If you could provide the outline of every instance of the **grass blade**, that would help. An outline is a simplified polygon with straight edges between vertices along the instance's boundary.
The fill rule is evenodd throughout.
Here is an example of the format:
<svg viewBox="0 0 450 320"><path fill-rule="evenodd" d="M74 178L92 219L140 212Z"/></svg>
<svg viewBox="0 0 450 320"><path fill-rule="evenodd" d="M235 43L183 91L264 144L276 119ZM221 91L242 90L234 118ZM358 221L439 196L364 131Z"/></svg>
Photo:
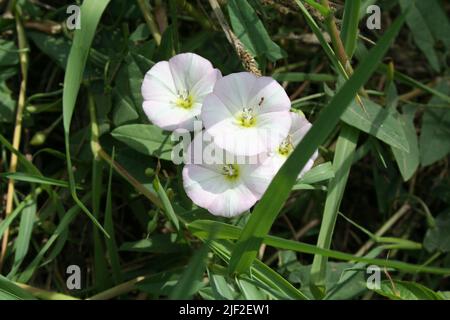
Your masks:
<svg viewBox="0 0 450 320"><path fill-rule="evenodd" d="M100 230L109 238L108 234L97 220L80 200L77 195L75 185L75 181L70 152L70 130L71 122L74 111L77 98L83 77L83 75L90 49L95 33L97 26L104 11L110 0L103 0L89 1L85 0L82 5L80 10L81 22L81 28L75 31L73 42L69 55L64 80L63 103L63 118L65 141L67 165L71 194L75 202Z"/></svg>
<svg viewBox="0 0 450 320"><path fill-rule="evenodd" d="M338 211L345 189L353 158L356 147L359 134L358 130L352 127L345 125L342 129L337 142L333 165L335 173L335 177L329 181L328 192L325 204L321 226L317 243L317 247L329 249L331 245L332 236L337 218ZM320 255L315 255L311 270L310 286L314 296L323 297L325 290L325 284L327 257Z"/></svg>
<svg viewBox="0 0 450 320"><path fill-rule="evenodd" d="M169 298L173 300L183 300L190 299L195 292L192 291L197 287L195 284L196 281L201 281L202 276L206 267L206 260L208 252L208 246L204 243L203 247L198 250L191 259L186 269L183 273L180 279L175 287L173 288Z"/></svg>
<svg viewBox="0 0 450 320"><path fill-rule="evenodd" d="M326 256L327 257L345 261L349 261L362 262L377 265L383 267L391 268L410 273L419 273L419 272L443 275L446 276L450 275L450 268L441 268L416 265L399 261L375 258L362 257L338 251L322 248L309 244L293 240L289 240L274 236L266 235L263 240L266 245L279 249L286 250L290 250L301 253ZM224 239L231 240L238 239L243 231L240 227L210 220L197 220L188 224L188 227L194 235L202 239L208 238L212 232L216 240ZM263 264L261 261L255 259L253 267Z"/></svg>
<svg viewBox="0 0 450 320"><path fill-rule="evenodd" d="M257 259L251 270L252 277L265 285L284 295L286 299L307 300L308 298L299 290L294 287L279 274L262 262ZM223 260L227 263L230 261L233 249L232 244L228 241L215 241L211 240L209 243L213 251ZM214 238L216 235L214 232Z"/></svg>
<svg viewBox="0 0 450 320"><path fill-rule="evenodd" d="M40 266L43 258L46 253L59 237L66 231L70 224L75 218L79 213L80 209L77 204L68 210L51 236L39 252L32 261L27 267L24 272L22 272L18 278L18 282L27 283L31 278L36 269ZM91 193L87 193L82 199L83 201L87 201L91 198Z"/></svg>
<svg viewBox="0 0 450 320"><path fill-rule="evenodd" d="M160 182L158 177L155 177L153 184L155 190L159 196L163 207L168 219L172 222L176 229L176 231L180 229L179 225L179 221L177 215L176 215L169 198L168 197L163 187Z"/></svg>
<svg viewBox="0 0 450 320"><path fill-rule="evenodd" d="M36 298L32 295L15 284L6 278L4 276L0 275L0 300L36 300Z"/></svg>
<svg viewBox="0 0 450 320"><path fill-rule="evenodd" d="M106 230L111 237L110 239L106 239L107 250L112 270L112 274L115 285L123 282L123 279L121 270L117 244L115 238L114 223L112 213L112 180L113 168L110 164L107 193L106 199L105 218L104 224ZM112 158L113 162L115 157L115 152L113 148Z"/></svg>
<svg viewBox="0 0 450 320"><path fill-rule="evenodd" d="M359 15L360 8L361 4L361 0L354 0L350 1L345 1L343 20L341 34L341 39L343 40L346 53L348 57L352 57L355 50L359 31L358 29Z"/></svg>
<svg viewBox="0 0 450 320"><path fill-rule="evenodd" d="M336 149L333 161L333 168L336 173L335 177L329 181L326 201L321 226L317 243L317 247L328 249L330 248L338 212L339 207L344 193L357 144L359 136L359 131L344 124L337 141ZM358 34L359 13L361 2L360 0L348 1L345 4L342 30L340 36L334 34L335 39L334 43L336 49L343 40L344 51L345 49L344 57L340 57L341 62L350 60L355 50ZM326 275L328 258L321 255L315 255L310 273L310 291L317 297L322 298L325 296L326 284ZM335 23L327 24L329 33L333 36L332 29L335 28ZM341 119L345 118L346 113L357 103L353 103L344 113ZM367 111L359 106L355 106L357 111Z"/></svg>
<svg viewBox="0 0 450 320"><path fill-rule="evenodd" d="M18 234L15 244L15 254L13 266L12 270L8 276L16 274L16 273L23 261L28 251L31 239L34 223L36 219L36 214L37 208L36 199L32 196L27 202L24 209L22 211Z"/></svg>
<svg viewBox="0 0 450 320"><path fill-rule="evenodd" d="M4 173L0 174L1 179L2 178L9 178L18 181L33 183L44 185L56 186L59 187L68 188L69 186L68 182L41 176L42 175L36 175L19 172L6 172L8 173Z"/></svg>

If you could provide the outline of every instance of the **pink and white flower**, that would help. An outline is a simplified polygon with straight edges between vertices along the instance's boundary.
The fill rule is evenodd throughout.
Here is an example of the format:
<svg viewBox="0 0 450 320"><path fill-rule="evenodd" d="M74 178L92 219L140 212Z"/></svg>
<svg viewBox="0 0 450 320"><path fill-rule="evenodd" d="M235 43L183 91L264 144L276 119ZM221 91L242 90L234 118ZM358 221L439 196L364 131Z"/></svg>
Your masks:
<svg viewBox="0 0 450 320"><path fill-rule="evenodd" d="M274 168L270 163L260 162L258 157L236 157L213 145L215 152L216 159L208 164L204 161L198 164L192 162L185 165L182 172L184 189L191 200L198 206L206 209L214 215L228 217L234 217L248 210L259 200L266 190L272 179L275 173ZM190 148L194 153L195 145L203 142L199 141L202 135L198 133L191 144ZM203 143L204 148L211 148L212 141L208 144Z"/></svg>
<svg viewBox="0 0 450 320"><path fill-rule="evenodd" d="M211 93L216 82L221 76L220 70L213 68L212 64L206 59L194 53L183 53L173 57L168 61L162 61L155 64L146 74L141 89L144 100L143 105L144 111L151 122L163 129L171 131L181 128L193 131L193 121L200 115L203 102L206 95Z"/></svg>
<svg viewBox="0 0 450 320"><path fill-rule="evenodd" d="M241 72L228 75L218 80L212 93L204 99L201 117L206 130L214 138L214 142L220 147L234 154L251 156L272 150L281 143L288 133L291 123L289 112L291 104L288 96L280 84L270 77L259 77L247 72Z"/></svg>
<svg viewBox="0 0 450 320"><path fill-rule="evenodd" d="M269 153L269 157L265 160L265 164L272 166L274 171L277 172L281 167L287 159L294 149L301 141L312 126L312 124L306 119L304 115L294 112L289 112L292 120L292 124L288 134L285 137L281 143L277 146ZM313 167L315 159L318 157L318 153L316 149L313 155L308 161L300 173L298 178L300 178L308 171Z"/></svg>

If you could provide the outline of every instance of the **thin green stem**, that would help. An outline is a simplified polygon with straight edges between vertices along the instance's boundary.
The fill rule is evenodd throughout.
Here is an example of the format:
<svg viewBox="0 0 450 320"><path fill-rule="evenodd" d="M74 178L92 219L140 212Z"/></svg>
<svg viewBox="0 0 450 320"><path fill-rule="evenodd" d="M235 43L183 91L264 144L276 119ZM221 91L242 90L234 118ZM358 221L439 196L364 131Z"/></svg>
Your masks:
<svg viewBox="0 0 450 320"><path fill-rule="evenodd" d="M12 145L14 149L18 150L20 146L22 130L23 114L25 108L28 72L29 57L28 56L28 43L26 37L25 31L23 26L20 7L15 4L14 8L15 13L16 27L18 39L20 68L22 77L18 101L14 131L13 136L13 141ZM13 211L15 187L13 179L9 179L6 200L6 204L5 215L6 217ZM9 234L9 227L5 232L1 246L0 259L0 272L2 268L8 244ZM10 163L9 172L16 172L18 161L18 156L14 153L12 153Z"/></svg>
<svg viewBox="0 0 450 320"><path fill-rule="evenodd" d="M149 29L157 45L159 46L161 42L161 35L156 24L149 5L148 0L137 0L138 5Z"/></svg>

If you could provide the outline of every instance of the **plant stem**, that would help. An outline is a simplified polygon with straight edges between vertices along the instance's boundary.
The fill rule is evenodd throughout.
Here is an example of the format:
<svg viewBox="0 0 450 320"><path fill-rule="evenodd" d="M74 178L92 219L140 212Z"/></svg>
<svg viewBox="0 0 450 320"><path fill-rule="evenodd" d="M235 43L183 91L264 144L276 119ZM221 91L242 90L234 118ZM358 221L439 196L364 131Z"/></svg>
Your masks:
<svg viewBox="0 0 450 320"><path fill-rule="evenodd" d="M248 51L243 44L231 29L227 22L223 13L217 0L209 0L210 5L216 17L230 44L232 45L246 70L258 76L262 76L261 70L259 70L258 66L254 58Z"/></svg>
<svg viewBox="0 0 450 320"><path fill-rule="evenodd" d="M21 82L17 108L14 132L13 135L13 141L12 145L14 149L18 150L20 146L22 128L23 114L25 106L28 74L28 64L29 60L28 53L28 45L25 33L19 12L19 10L15 10L16 27L18 39L19 53L19 57L22 77ZM13 179L9 179L7 192L5 216L8 216L13 210L15 186ZM0 255L0 271L1 271L6 253L9 236L9 227L4 234ZM12 152L11 156L9 172L16 172L18 161L18 156Z"/></svg>
<svg viewBox="0 0 450 320"><path fill-rule="evenodd" d="M374 234L376 237L380 237L384 234L405 214L410 210L410 205L408 204L404 204L381 228ZM355 255L358 256L362 256L374 245L375 241L373 240L369 240L359 249Z"/></svg>
<svg viewBox="0 0 450 320"><path fill-rule="evenodd" d="M144 18L149 29L157 45L159 46L161 42L161 35L155 22L152 14L147 0L137 0L137 2Z"/></svg>
<svg viewBox="0 0 450 320"><path fill-rule="evenodd" d="M317 247L328 249L330 248L338 213L339 207L342 199L352 163L352 160L356 149L359 136L359 131L351 126L343 125L339 136L333 161L333 165L335 172L335 176L329 183L323 218L317 242ZM353 75L353 69L350 64L347 54L334 18L334 14L329 14L325 19L325 23L330 37L335 54L349 76ZM323 298L326 293L326 269L328 258L320 255L315 255L311 269L311 275L310 288L316 298ZM331 10L329 4L328 0L321 0L321 4L325 7ZM364 106L358 95L355 97L362 107ZM362 95L368 96L362 88L360 91ZM354 19L352 23L357 23L359 19ZM356 33L357 28L350 28ZM349 34L347 36L354 36Z"/></svg>
<svg viewBox="0 0 450 320"><path fill-rule="evenodd" d="M213 26L209 20L205 18L205 16L195 7L186 0L176 0L177 5L182 9L186 11L187 15L188 14L195 19L195 21L199 23L204 29L208 30L212 30Z"/></svg>
<svg viewBox="0 0 450 320"><path fill-rule="evenodd" d="M115 161L102 149L97 152L101 158L114 168L114 170L118 173L134 187L138 191L147 198L158 207L162 208L161 202L157 196L152 192L144 186L130 174L129 175L128 171Z"/></svg>

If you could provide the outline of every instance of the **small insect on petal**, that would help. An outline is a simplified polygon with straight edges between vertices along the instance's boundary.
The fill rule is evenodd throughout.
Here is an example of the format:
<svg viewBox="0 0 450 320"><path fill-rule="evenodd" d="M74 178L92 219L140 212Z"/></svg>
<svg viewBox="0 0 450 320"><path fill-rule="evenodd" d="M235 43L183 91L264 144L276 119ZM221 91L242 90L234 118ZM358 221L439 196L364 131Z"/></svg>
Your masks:
<svg viewBox="0 0 450 320"><path fill-rule="evenodd" d="M222 148L234 154L250 156L269 151L278 146L287 135L291 124L291 118L289 114L291 104L289 98L281 85L270 77L259 77L247 72L241 72L228 75L218 80L213 91L205 98L202 109L202 118L205 128L214 138L216 143Z"/></svg>

